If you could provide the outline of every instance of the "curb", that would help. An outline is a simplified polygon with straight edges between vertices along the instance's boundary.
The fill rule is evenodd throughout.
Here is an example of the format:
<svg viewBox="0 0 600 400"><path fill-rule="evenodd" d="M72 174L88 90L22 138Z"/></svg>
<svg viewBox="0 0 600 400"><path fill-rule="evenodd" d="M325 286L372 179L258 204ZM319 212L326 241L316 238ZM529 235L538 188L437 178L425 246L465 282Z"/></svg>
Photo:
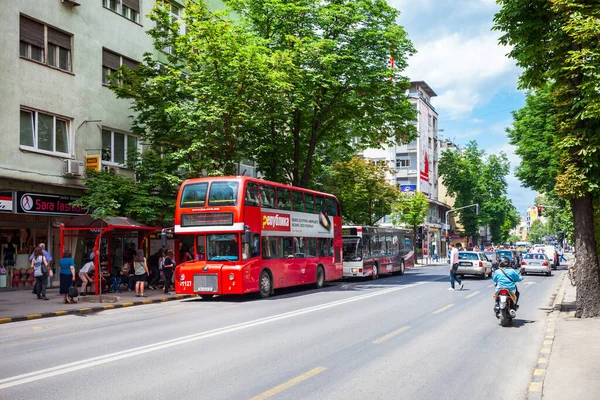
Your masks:
<svg viewBox="0 0 600 400"><path fill-rule="evenodd" d="M82 315L114 309L150 304L159 303L190 298L200 297L200 295L194 294L190 295L178 295L171 297L165 297L154 299L150 299L139 301L126 302L122 303L91 307L86 307L69 310L63 310L45 313L41 313L18 316L12 317L0 318L0 325L13 322L17 322L37 319L70 315Z"/></svg>
<svg viewBox="0 0 600 400"><path fill-rule="evenodd" d="M548 318L546 323L544 337L537 362L532 375L529 385L526 398L528 400L542 400L544 382L551 354L555 336L555 332L556 322L560 314L568 280L566 278L567 273L564 270L561 275L560 282L561 282L552 307L552 311L548 314Z"/></svg>

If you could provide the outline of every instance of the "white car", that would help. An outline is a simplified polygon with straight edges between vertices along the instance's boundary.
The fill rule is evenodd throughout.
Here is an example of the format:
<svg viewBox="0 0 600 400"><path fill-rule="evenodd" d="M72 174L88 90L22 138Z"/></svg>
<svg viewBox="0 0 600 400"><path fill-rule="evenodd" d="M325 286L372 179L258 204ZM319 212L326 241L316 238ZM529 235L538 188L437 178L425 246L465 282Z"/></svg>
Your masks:
<svg viewBox="0 0 600 400"><path fill-rule="evenodd" d="M461 276L468 275L475 275L480 276L485 279L492 275L492 262L482 252L468 251L461 251L459 254L459 265L456 274Z"/></svg>
<svg viewBox="0 0 600 400"><path fill-rule="evenodd" d="M528 253L523 256L523 260L521 264L521 271L522 275L526 275L532 273L542 273L548 276L551 276L552 262L545 253Z"/></svg>
<svg viewBox="0 0 600 400"><path fill-rule="evenodd" d="M543 253L548 257L550 266L553 269L557 269L558 254L554 246L548 245L544 245L546 246L538 246L533 249L530 253L537 254Z"/></svg>

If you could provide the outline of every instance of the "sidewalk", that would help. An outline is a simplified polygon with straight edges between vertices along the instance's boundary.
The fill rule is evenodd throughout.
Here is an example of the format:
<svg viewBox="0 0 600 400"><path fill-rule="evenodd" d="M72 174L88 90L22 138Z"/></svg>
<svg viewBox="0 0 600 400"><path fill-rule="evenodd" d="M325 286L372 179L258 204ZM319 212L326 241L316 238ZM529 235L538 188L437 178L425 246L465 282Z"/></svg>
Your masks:
<svg viewBox="0 0 600 400"><path fill-rule="evenodd" d="M47 297L51 300L38 300L35 295L31 293L31 289L14 291L0 292L0 324L33 319L94 312L110 309L182 299L197 296L193 295L164 295L162 290L149 290L146 287L145 294L149 297L141 298L136 297L134 291L116 294L110 293L103 295L103 302L99 302L99 296L90 295L79 298L79 304L63 304L63 295L59 294L58 287L47 288Z"/></svg>
<svg viewBox="0 0 600 400"><path fill-rule="evenodd" d="M549 356L541 396L545 400L563 400L596 399L600 398L600 319L578 319L573 317L575 308L576 290L569 282L566 277L559 292L554 306L560 310L555 323L553 344Z"/></svg>

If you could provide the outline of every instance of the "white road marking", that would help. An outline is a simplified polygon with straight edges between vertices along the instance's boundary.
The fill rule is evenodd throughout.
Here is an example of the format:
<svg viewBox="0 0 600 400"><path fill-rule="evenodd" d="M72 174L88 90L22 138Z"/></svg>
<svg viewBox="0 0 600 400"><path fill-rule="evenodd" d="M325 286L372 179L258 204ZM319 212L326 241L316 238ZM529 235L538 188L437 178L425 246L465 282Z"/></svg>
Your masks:
<svg viewBox="0 0 600 400"><path fill-rule="evenodd" d="M371 293L360 295L345 299L271 316L198 333L121 351L61 365L10 377L0 380L0 390L9 388L60 375L141 355L221 335L302 315L347 304L417 286L438 281L439 280L428 280L402 286L385 289Z"/></svg>
<svg viewBox="0 0 600 400"><path fill-rule="evenodd" d="M533 285L537 283L538 282L531 281L529 281L527 282L522 283L525 285Z"/></svg>
<svg viewBox="0 0 600 400"><path fill-rule="evenodd" d="M455 306L453 305L455 304L449 304L433 312L433 314L439 314Z"/></svg>
<svg viewBox="0 0 600 400"><path fill-rule="evenodd" d="M469 298L473 297L481 292L478 291L477 291L473 292L473 293L466 296L465 298Z"/></svg>
<svg viewBox="0 0 600 400"><path fill-rule="evenodd" d="M491 288L495 286L494 284L490 284L492 285L488 285L487 288Z"/></svg>

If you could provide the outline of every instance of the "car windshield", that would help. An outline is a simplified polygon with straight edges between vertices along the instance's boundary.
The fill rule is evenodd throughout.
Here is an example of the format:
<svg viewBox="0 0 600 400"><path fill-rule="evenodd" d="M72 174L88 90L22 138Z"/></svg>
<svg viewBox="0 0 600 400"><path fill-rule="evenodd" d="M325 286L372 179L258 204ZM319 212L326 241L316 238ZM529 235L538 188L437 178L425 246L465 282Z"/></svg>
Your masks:
<svg viewBox="0 0 600 400"><path fill-rule="evenodd" d="M361 237L343 237L343 261L360 261L362 258L362 252Z"/></svg>
<svg viewBox="0 0 600 400"><path fill-rule="evenodd" d="M238 242L238 234L212 234L207 236L207 261L236 261L239 259Z"/></svg>
<svg viewBox="0 0 600 400"><path fill-rule="evenodd" d="M478 255L475 253L459 253L459 260L479 260Z"/></svg>

